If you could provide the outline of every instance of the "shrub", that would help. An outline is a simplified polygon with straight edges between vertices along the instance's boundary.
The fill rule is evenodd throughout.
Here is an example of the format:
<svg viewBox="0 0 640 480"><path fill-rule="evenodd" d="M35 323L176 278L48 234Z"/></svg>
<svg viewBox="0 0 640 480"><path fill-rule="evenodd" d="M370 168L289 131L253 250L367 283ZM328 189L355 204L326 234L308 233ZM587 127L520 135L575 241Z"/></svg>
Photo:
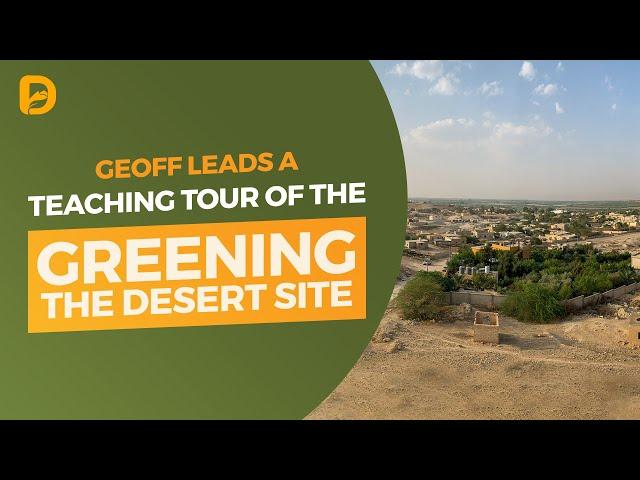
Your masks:
<svg viewBox="0 0 640 480"><path fill-rule="evenodd" d="M481 273L477 273L472 276L472 284L473 288L480 290L491 289L496 289L496 284L495 277Z"/></svg>
<svg viewBox="0 0 640 480"><path fill-rule="evenodd" d="M558 298L561 300L565 300L569 299L573 297L573 290L571 286L571 282L569 281L563 283L558 292Z"/></svg>
<svg viewBox="0 0 640 480"><path fill-rule="evenodd" d="M426 278L430 278L437 282L442 288L443 292L456 291L459 287L458 280L458 276L454 275L444 275L440 272L431 272L421 271L416 274L416 276L422 276Z"/></svg>
<svg viewBox="0 0 640 480"><path fill-rule="evenodd" d="M563 316L565 312L557 297L552 290L537 283L522 283L517 286L518 289L509 293L503 304L501 309L503 313L514 317L523 322L542 323L549 323Z"/></svg>
<svg viewBox="0 0 640 480"><path fill-rule="evenodd" d="M396 304L400 309L404 319L422 321L438 319L437 318L446 302L443 293L443 288L436 278L426 272L419 272L416 276L409 280L399 293L395 300Z"/></svg>

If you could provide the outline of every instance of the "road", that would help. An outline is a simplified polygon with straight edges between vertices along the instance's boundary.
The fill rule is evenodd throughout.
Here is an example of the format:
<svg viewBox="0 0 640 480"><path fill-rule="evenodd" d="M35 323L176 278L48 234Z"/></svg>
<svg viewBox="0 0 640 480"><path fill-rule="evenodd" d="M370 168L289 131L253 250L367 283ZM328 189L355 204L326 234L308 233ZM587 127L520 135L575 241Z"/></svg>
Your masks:
<svg viewBox="0 0 640 480"><path fill-rule="evenodd" d="M402 266L412 270L418 271L422 270L429 271L443 271L449 259L448 252L442 251L435 252L431 251L427 251L426 256L430 258L431 264L427 266L423 265L424 259L420 257L418 257L403 255L402 260Z"/></svg>

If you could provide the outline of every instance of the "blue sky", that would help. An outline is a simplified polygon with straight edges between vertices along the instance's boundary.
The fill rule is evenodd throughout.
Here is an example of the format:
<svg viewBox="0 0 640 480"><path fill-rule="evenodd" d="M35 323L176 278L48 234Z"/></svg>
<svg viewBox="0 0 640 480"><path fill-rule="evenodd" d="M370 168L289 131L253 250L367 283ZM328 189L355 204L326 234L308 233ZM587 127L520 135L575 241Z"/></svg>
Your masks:
<svg viewBox="0 0 640 480"><path fill-rule="evenodd" d="M640 199L640 61L424 61L372 61L391 103L402 139L407 169L409 195L426 197L564 200L611 200Z"/></svg>

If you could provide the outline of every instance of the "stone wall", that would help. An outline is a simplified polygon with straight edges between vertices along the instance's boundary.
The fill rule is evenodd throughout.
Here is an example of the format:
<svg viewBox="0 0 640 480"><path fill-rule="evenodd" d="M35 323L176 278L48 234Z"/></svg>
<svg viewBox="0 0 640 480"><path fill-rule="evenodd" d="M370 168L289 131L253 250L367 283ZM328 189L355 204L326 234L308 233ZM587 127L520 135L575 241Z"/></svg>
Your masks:
<svg viewBox="0 0 640 480"><path fill-rule="evenodd" d="M562 303L567 310L571 312L578 311L584 308L584 297L582 294L581 296L575 297L571 299L563 301Z"/></svg>
<svg viewBox="0 0 640 480"><path fill-rule="evenodd" d="M579 296L562 302L566 309L572 312L581 310L581 309L594 306L600 303L617 299L624 295L640 289L640 283L633 283L633 284L621 286L615 289L600 293L596 293L587 297Z"/></svg>

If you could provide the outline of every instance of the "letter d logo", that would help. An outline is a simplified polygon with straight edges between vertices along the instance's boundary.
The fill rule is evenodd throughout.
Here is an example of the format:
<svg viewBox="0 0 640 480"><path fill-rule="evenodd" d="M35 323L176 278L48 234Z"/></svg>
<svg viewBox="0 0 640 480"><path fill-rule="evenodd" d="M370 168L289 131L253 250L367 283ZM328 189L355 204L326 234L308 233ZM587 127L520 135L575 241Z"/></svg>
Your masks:
<svg viewBox="0 0 640 480"><path fill-rule="evenodd" d="M56 102L56 88L53 82L47 77L40 75L25 75L20 79L19 86L19 103L20 111L26 115L41 115L50 111L54 106Z"/></svg>

